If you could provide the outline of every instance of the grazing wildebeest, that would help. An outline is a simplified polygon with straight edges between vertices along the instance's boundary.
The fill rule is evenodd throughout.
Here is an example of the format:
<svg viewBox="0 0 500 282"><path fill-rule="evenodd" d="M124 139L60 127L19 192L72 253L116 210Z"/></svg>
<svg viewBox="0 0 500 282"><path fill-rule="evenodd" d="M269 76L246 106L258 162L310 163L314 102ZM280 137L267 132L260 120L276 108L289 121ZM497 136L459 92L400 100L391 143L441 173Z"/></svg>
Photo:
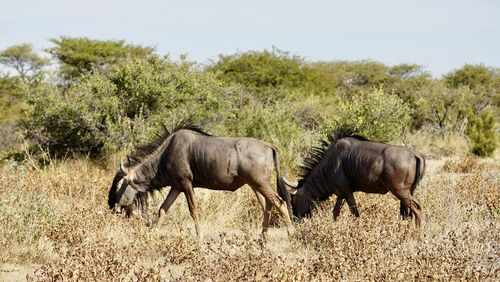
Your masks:
<svg viewBox="0 0 500 282"><path fill-rule="evenodd" d="M168 210L181 192L185 194L190 212L195 224L197 238L202 237L198 221L198 211L193 188L200 187L215 190L235 191L245 184L249 185L255 193L264 213L263 230L264 238L269 225L270 212L272 205L276 207L284 218L289 234L294 231L286 205L269 186L268 181L274 169L276 169L278 190L282 190L286 192L286 188L280 177L278 152L274 146L253 138L242 138L214 137L204 132L189 120L183 122L171 132L166 131L156 142L139 148L133 155L127 166L120 163L120 168L115 177L109 192L108 204L111 210L117 205L125 210L129 215L134 208L147 202L147 195L166 186L172 187L159 210L157 226L159 226Z"/></svg>
<svg viewBox="0 0 500 282"><path fill-rule="evenodd" d="M412 196L414 191L424 172L425 166L425 159L405 147L384 144L370 141L361 136L352 134L352 131L344 129L330 135L329 140L324 140L320 146L314 148L305 159L304 164L301 168L301 179L297 182L292 182L283 177L284 182L292 188L280 196L286 199L294 214L297 218L310 217L312 206L316 202L325 200L334 194L338 197L333 211L334 220L338 217L345 199L353 215L359 218L359 214L353 193L359 191L370 193L384 194L390 191L401 201L400 208L400 213L403 218L407 218L414 214L416 226L419 227L421 223L421 207Z"/></svg>

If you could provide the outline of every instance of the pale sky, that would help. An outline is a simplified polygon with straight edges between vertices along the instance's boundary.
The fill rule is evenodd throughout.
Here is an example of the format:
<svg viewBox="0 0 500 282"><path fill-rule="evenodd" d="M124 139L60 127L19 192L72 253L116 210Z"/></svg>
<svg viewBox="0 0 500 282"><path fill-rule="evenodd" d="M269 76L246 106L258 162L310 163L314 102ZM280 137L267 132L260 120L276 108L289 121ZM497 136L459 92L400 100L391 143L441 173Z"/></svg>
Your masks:
<svg viewBox="0 0 500 282"><path fill-rule="evenodd" d="M436 77L461 67L466 63L500 67L500 0L371 0L317 1L275 0L232 1L228 0L197 1L123 0L0 0L0 50L15 44L30 43L38 50L52 46L48 39L61 36L84 37L95 39L122 39L131 43L155 47L160 54L169 54L174 58L186 53L189 58L204 64L217 59L219 54L231 54L240 51L272 49L273 46L304 58L309 61L356 60L371 59L390 65L402 63L414 63L422 65Z"/></svg>

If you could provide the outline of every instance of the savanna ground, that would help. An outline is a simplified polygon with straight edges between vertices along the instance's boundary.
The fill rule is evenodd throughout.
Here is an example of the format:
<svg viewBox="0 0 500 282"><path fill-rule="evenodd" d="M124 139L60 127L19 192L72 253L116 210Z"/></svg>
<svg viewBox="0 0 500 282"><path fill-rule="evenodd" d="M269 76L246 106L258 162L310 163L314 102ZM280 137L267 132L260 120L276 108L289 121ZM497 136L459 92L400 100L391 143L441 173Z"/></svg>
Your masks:
<svg viewBox="0 0 500 282"><path fill-rule="evenodd" d="M251 189L247 186L235 192L213 192L196 189L201 210L204 239L196 242L193 222L190 217L184 197L180 197L169 212L167 221L158 229L148 228L148 222L154 220L157 209L166 195L158 193L143 218L128 219L121 215L111 214L107 207L107 192L117 167L117 160L97 164L86 160L56 161L43 168L6 162L0 169L0 280L64 281L106 281L110 280L129 281L178 281L277 280L281 281L338 280L500 280L500 164L496 158L484 159L468 157L429 159L426 173L415 194L423 208L424 222L420 232L414 228L414 221L399 221L399 202L391 195L355 194L362 217L354 221L345 206L338 222L333 222L331 214L334 198L318 207L312 219L296 225L296 233L290 239L275 213L268 242L263 244L260 238L262 212Z"/></svg>
<svg viewBox="0 0 500 282"><path fill-rule="evenodd" d="M392 67L372 60L314 62L278 49L222 55L208 67L183 57L176 60L151 48L118 40L98 40L60 36L49 41L54 45L41 57L29 43L18 44L0 51L0 234L0 280L142 281L147 280L289 280L500 280L499 220L500 156L497 146L500 129L500 68L468 64L436 79L420 65L403 63ZM334 129L349 128L371 140L408 146L426 157L430 165L415 196L423 208L425 222L421 230L415 230L413 222L399 220L399 203L390 195L356 195L362 218L354 220L345 207L341 219L333 223L331 214L334 198L318 207L313 219L296 225L297 233L290 239L275 214L269 241L264 245L260 239L261 212L254 195L248 187L234 193L197 191L202 213L203 242L196 241L185 199L180 197L168 214L169 220L158 229L148 228L168 190L158 193L142 219L110 214L107 205L107 193L120 159L139 144L151 142L164 127L175 128L176 121L194 119L209 133L221 136L255 137L279 147L282 171L289 170L292 178L309 149ZM489 158L479 159L470 157L470 153Z"/></svg>

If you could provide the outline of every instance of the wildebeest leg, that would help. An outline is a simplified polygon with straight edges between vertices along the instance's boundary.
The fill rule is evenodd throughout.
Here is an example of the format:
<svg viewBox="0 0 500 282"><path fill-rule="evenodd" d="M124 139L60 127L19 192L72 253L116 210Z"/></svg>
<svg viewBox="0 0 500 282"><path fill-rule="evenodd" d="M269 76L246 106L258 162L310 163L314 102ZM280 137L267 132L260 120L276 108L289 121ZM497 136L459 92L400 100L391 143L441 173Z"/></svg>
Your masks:
<svg viewBox="0 0 500 282"><path fill-rule="evenodd" d="M338 196L334 207L333 214L333 218L335 221L338 217L340 213L342 207L344 203L344 198L339 196Z"/></svg>
<svg viewBox="0 0 500 282"><path fill-rule="evenodd" d="M267 240L267 231L269 227L269 223L270 219L271 211L273 205L270 200L265 200L265 205L263 223L263 232L262 232L264 240ZM285 220L286 222L286 219Z"/></svg>
<svg viewBox="0 0 500 282"><path fill-rule="evenodd" d="M415 219L416 227L419 228L421 224L421 208L419 203L412 197L412 205L410 208L413 214L415 214Z"/></svg>
<svg viewBox="0 0 500 282"><path fill-rule="evenodd" d="M267 232L269 227L269 223L272 206L272 204L270 201L266 200L264 196L257 191L254 190L260 205L261 205L263 213L262 233L262 237L264 241L267 241Z"/></svg>
<svg viewBox="0 0 500 282"><path fill-rule="evenodd" d="M406 219L410 219L412 215L411 216L411 211L401 200L400 205L400 213L401 219L406 220Z"/></svg>
<svg viewBox="0 0 500 282"><path fill-rule="evenodd" d="M158 226L161 224L166 214L171 206L175 201L179 195L180 191L172 187L167 196L167 197L162 204L159 210L158 218L156 224Z"/></svg>
<svg viewBox="0 0 500 282"><path fill-rule="evenodd" d="M294 230L288 211L288 209L285 202L280 201L274 192L270 188L267 184L263 185L255 186L254 190L258 191L266 200L266 207L264 213L263 234L264 238L267 231L267 229L269 222L269 216L272 206L276 207L284 219L285 223L287 227L287 232L289 236L294 232Z"/></svg>
<svg viewBox="0 0 500 282"><path fill-rule="evenodd" d="M349 193L345 198L352 214L356 217L358 217L360 216L357 207L355 199L352 193Z"/></svg>
<svg viewBox="0 0 500 282"><path fill-rule="evenodd" d="M184 192L187 200L190 213L194 221L197 237L198 240L201 240L202 236L201 231L199 224L198 214L196 201L195 198L194 191L191 182L187 181L185 181L182 185L184 188Z"/></svg>
<svg viewBox="0 0 500 282"><path fill-rule="evenodd" d="M403 203L403 201L401 201L400 204L400 213L401 217L403 220L407 219L411 219L412 215L412 213L411 208L410 208ZM412 186L410 189L410 194L413 198L413 196L416 186Z"/></svg>
<svg viewBox="0 0 500 282"><path fill-rule="evenodd" d="M421 222L421 208L419 203L411 196L410 195L411 203L410 210L415 216L415 223L417 228L420 228Z"/></svg>
<svg viewBox="0 0 500 282"><path fill-rule="evenodd" d="M267 232L269 225L270 212L272 205L272 204L263 197L258 191L254 190L254 192L262 209L263 213L263 222L262 227L263 229L262 234L264 238L265 239L266 239Z"/></svg>
<svg viewBox="0 0 500 282"><path fill-rule="evenodd" d="M419 228L421 224L421 209L420 205L411 195L408 190L406 190L407 192L403 194L400 194L396 193L396 195L401 202L403 204L404 204L405 208L408 207L415 216L415 223L417 228Z"/></svg>
<svg viewBox="0 0 500 282"><path fill-rule="evenodd" d="M254 190L253 190L262 209L263 210L265 210L265 198L258 192Z"/></svg>

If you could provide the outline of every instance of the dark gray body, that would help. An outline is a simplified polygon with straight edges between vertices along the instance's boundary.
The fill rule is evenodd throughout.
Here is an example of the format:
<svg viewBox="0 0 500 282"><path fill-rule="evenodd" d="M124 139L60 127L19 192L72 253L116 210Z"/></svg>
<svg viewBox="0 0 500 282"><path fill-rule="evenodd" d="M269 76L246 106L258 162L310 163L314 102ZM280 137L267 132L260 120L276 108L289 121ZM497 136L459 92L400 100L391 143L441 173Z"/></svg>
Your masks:
<svg viewBox="0 0 500 282"><path fill-rule="evenodd" d="M416 217L416 224L420 226L420 206L412 196L415 189L424 172L425 160L414 152L404 147L390 145L369 141L361 137L347 137L338 139L327 147L315 165L308 170L298 189L292 191L292 208L295 216L300 217L310 216L311 206L315 201L322 201L334 194L338 197L334 210L334 219L338 216L345 199L353 215L359 216L353 193L358 191L382 194L389 192L393 193L401 202L400 212L403 217L410 216L409 208Z"/></svg>
<svg viewBox="0 0 500 282"><path fill-rule="evenodd" d="M273 205L277 207L285 218L290 230L291 222L286 207L279 199L276 194L269 186L269 180L275 168L279 183L279 158L277 150L271 145L253 138L214 137L199 131L181 128L169 135L156 149L136 163L125 168L121 168L114 180L109 195L108 204L112 209L116 204L129 210L140 196L167 186L172 187L160 209L159 216L159 222L180 193L184 193L199 236L198 216L193 188L200 187L215 190L235 191L246 183L251 186L263 208L264 215L263 232L267 232L270 210Z"/></svg>

